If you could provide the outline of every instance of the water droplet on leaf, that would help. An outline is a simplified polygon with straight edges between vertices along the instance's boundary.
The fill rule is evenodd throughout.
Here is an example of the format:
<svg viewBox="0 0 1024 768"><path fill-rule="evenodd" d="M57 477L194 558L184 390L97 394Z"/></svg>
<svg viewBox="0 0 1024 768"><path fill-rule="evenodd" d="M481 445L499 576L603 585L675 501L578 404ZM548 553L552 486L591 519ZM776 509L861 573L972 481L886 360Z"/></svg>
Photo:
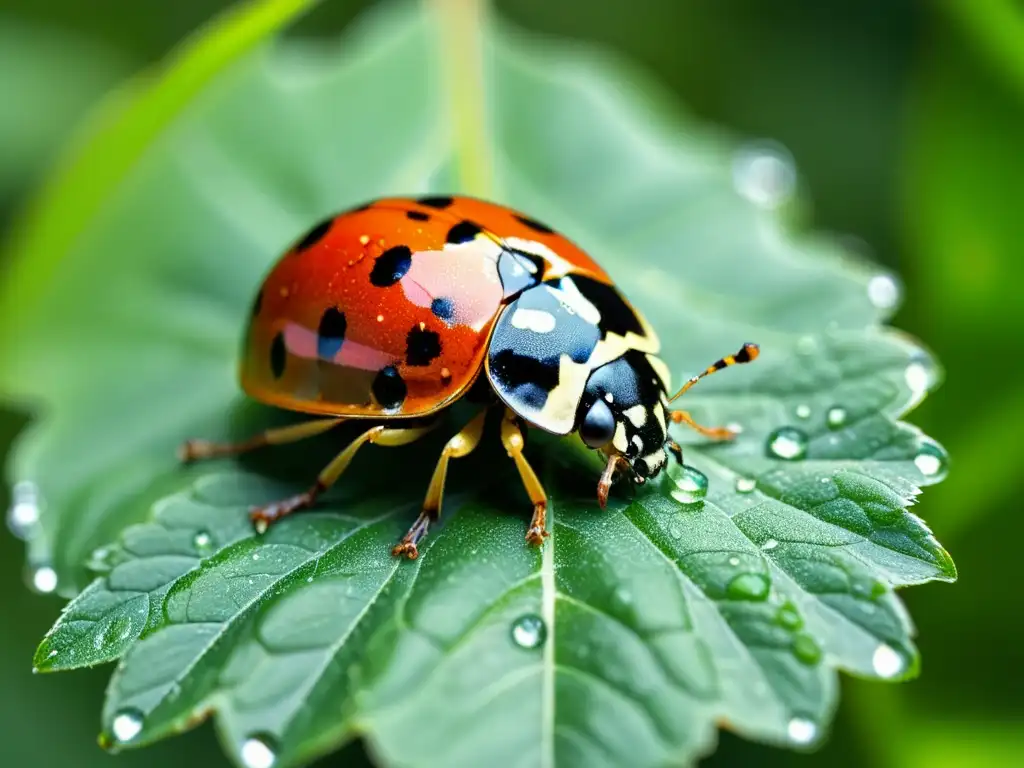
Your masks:
<svg viewBox="0 0 1024 768"><path fill-rule="evenodd" d="M58 579L56 571L48 565L41 565L33 568L31 572L31 587L37 592L43 594L48 594L52 593L57 589L58 583Z"/></svg>
<svg viewBox="0 0 1024 768"><path fill-rule="evenodd" d="M757 142L741 148L734 156L733 165L733 180L736 190L744 197L759 207L773 209L782 205L792 196L796 182L796 170L791 156L781 145L774 142Z"/></svg>
<svg viewBox="0 0 1024 768"><path fill-rule="evenodd" d="M726 592L728 597L735 600L758 601L766 599L770 589L770 584L767 577L759 573L743 573L733 578L726 587Z"/></svg>
<svg viewBox="0 0 1024 768"><path fill-rule="evenodd" d="M143 717L142 713L135 709L123 709L116 713L111 725L111 729L113 736L117 742L124 743L128 742L135 738L141 731L143 726Z"/></svg>
<svg viewBox="0 0 1024 768"><path fill-rule="evenodd" d="M685 504L695 503L705 498L708 490L708 478L698 470L689 466L684 466L673 476L674 486L671 492L671 496L678 501Z"/></svg>
<svg viewBox="0 0 1024 768"><path fill-rule="evenodd" d="M942 447L933 441L925 439L920 442L917 454L914 459L915 466L922 474L931 479L940 480L944 479L948 472L948 455Z"/></svg>
<svg viewBox="0 0 1024 768"><path fill-rule="evenodd" d="M803 619L794 605L790 602L785 602L778 610L774 619L778 625L789 630L799 630L803 625Z"/></svg>
<svg viewBox="0 0 1024 768"><path fill-rule="evenodd" d="M792 648L794 656L801 662L808 665L814 665L820 662L822 654L820 647L813 637L807 634L798 634L793 639Z"/></svg>
<svg viewBox="0 0 1024 768"><path fill-rule="evenodd" d="M902 293L899 285L892 276L885 274L880 274L871 278L868 283L867 292L869 300L877 309L890 309L896 306L900 299Z"/></svg>
<svg viewBox="0 0 1024 768"><path fill-rule="evenodd" d="M817 727L815 723L808 719L799 717L794 717L789 722L787 728L787 734L792 741L798 744L809 744L817 737Z"/></svg>
<svg viewBox="0 0 1024 768"><path fill-rule="evenodd" d="M12 533L23 540L31 537L37 528L40 515L37 487L34 483L26 481L20 481L11 488L12 502L7 515L7 524Z"/></svg>
<svg viewBox="0 0 1024 768"><path fill-rule="evenodd" d="M277 758L276 749L273 739L265 735L254 735L247 738L243 743L240 750L240 756L243 764L248 768L272 768Z"/></svg>
<svg viewBox="0 0 1024 768"><path fill-rule="evenodd" d="M876 649L872 657L872 665L875 672L882 678L892 678L902 673L904 669L904 660L895 650L886 644L882 643Z"/></svg>
<svg viewBox="0 0 1024 768"><path fill-rule="evenodd" d="M799 404L795 409L795 413L798 418L802 419L806 419L810 417L811 413L811 409L809 405L805 404Z"/></svg>
<svg viewBox="0 0 1024 768"><path fill-rule="evenodd" d="M209 551L212 546L212 537L208 532L200 530L193 536L193 544L196 550L201 554Z"/></svg>
<svg viewBox="0 0 1024 768"><path fill-rule="evenodd" d="M737 492L745 494L754 491L756 487L756 482L753 478L739 477L735 483L735 488Z"/></svg>
<svg viewBox="0 0 1024 768"><path fill-rule="evenodd" d="M840 406L834 406L829 408L826 414L826 424L828 428L834 430L842 428L846 424L848 416L846 409Z"/></svg>
<svg viewBox="0 0 1024 768"><path fill-rule="evenodd" d="M771 550L777 547L780 543L775 539L769 538L761 545L761 549L766 551Z"/></svg>
<svg viewBox="0 0 1024 768"><path fill-rule="evenodd" d="M547 630L543 619L535 614L526 614L516 619L512 624L511 633L513 642L519 647L531 649L541 646L546 641Z"/></svg>
<svg viewBox="0 0 1024 768"><path fill-rule="evenodd" d="M787 426L775 430L769 435L767 443L767 451L769 456L786 460L796 460L803 459L806 455L809 441L806 433L796 428Z"/></svg>

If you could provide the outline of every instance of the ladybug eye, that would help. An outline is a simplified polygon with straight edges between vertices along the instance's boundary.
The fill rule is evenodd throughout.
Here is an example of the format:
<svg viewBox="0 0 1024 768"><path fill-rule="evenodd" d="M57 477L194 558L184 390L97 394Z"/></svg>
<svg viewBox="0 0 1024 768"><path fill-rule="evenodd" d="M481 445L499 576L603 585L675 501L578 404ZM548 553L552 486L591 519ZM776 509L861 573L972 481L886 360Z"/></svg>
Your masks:
<svg viewBox="0 0 1024 768"><path fill-rule="evenodd" d="M592 448L599 448L611 441L614 435L616 426L615 418L611 410L604 400L598 399L591 406L587 412L579 429L580 435L585 444Z"/></svg>

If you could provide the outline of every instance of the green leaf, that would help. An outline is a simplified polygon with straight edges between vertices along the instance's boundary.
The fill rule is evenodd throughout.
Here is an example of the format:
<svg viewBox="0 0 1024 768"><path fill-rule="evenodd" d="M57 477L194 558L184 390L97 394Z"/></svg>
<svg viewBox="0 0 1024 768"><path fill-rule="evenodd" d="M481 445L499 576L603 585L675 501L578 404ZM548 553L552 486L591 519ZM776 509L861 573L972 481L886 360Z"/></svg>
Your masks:
<svg viewBox="0 0 1024 768"><path fill-rule="evenodd" d="M339 47L314 50L294 42L260 50L227 68L140 152L94 216L53 260L54 279L20 308L21 332L1 339L11 364L0 380L13 394L41 399L49 410L17 448L11 475L34 482L45 505L29 554L54 570L68 593L87 583L83 563L90 558L98 576L69 606L36 654L40 669L65 669L119 658L102 718L111 747L142 745L187 728L213 712L227 752L245 764L298 765L361 733L385 765L474 765L508 754L529 765L690 763L713 747L717 725L771 743L800 746L821 740L836 704L838 669L873 678L907 679L918 669L911 626L894 588L956 575L951 559L909 508L922 486L942 479L943 449L898 419L938 380L938 369L924 350L881 325L896 302L891 278L847 257L832 241L787 233L775 209L787 196L789 170L770 154L735 153L735 144L659 104L640 78L601 55L552 48L494 21L480 31L395 5L367 17ZM699 421L743 425L735 443L716 446L682 430L688 466L634 496L623 490L599 511L592 460L577 440L532 439L529 452L549 492L551 537L541 553L524 544L526 499L495 440L451 469L443 526L432 532L416 562L393 560L388 551L414 517L445 433L403 450L367 449L316 510L290 517L259 538L246 529L246 507L305 487L339 444L337 436L182 470L173 452L183 438L242 436L288 417L242 401L235 380L237 346L253 291L276 255L314 220L376 195L460 189L488 195L533 213L595 253L663 336L666 360L680 381L749 338L762 343L762 359L703 381L685 400ZM474 41L483 45L483 78L475 81Z"/></svg>

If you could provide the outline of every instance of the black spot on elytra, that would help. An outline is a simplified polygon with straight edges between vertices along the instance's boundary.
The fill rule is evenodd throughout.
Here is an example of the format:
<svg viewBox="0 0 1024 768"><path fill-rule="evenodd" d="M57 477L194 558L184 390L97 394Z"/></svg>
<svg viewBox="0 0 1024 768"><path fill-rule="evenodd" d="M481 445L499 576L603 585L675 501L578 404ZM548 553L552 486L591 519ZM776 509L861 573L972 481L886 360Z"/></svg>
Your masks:
<svg viewBox="0 0 1024 768"><path fill-rule="evenodd" d="M426 221L430 218L429 214L418 211L411 210L406 212L407 219L418 221Z"/></svg>
<svg viewBox="0 0 1024 768"><path fill-rule="evenodd" d="M287 353L283 335L280 331L274 338L271 345L270 354L270 363L272 375L278 380L283 374L285 369Z"/></svg>
<svg viewBox="0 0 1024 768"><path fill-rule="evenodd" d="M521 223L537 232L544 234L553 234L554 230L544 224L526 216L515 215L515 218Z"/></svg>
<svg viewBox="0 0 1024 768"><path fill-rule="evenodd" d="M252 309L252 314L254 317L259 315L262 305L263 293L262 288L257 294L254 301Z"/></svg>
<svg viewBox="0 0 1024 768"><path fill-rule="evenodd" d="M304 235L295 246L295 249L298 253L304 251L316 244L325 236L332 226L333 218L321 222L315 226Z"/></svg>
<svg viewBox="0 0 1024 768"><path fill-rule="evenodd" d="M452 319L455 310L454 303L451 299L443 297L432 299L431 308L431 312L439 319L447 321Z"/></svg>
<svg viewBox="0 0 1024 768"><path fill-rule="evenodd" d="M406 363L410 366L427 366L441 354L440 335L435 332L417 327L411 329L407 335L406 346Z"/></svg>
<svg viewBox="0 0 1024 768"><path fill-rule="evenodd" d="M389 366L379 371L373 381L371 389L374 398L380 406L386 410L394 410L401 406L407 394L407 387L399 372L394 366Z"/></svg>
<svg viewBox="0 0 1024 768"><path fill-rule="evenodd" d="M388 287L395 284L407 273L411 266L412 254L408 246L400 245L389 249L376 258L370 277L371 283L378 287Z"/></svg>
<svg viewBox="0 0 1024 768"><path fill-rule="evenodd" d="M318 329L318 355L321 359L332 360L337 354L343 343L347 328L347 321L344 313L334 307L329 307L322 315Z"/></svg>
<svg viewBox="0 0 1024 768"><path fill-rule="evenodd" d="M449 231L446 238L446 242L450 244L458 244L471 241L482 231L478 225L468 220L464 220L453 226Z"/></svg>
<svg viewBox="0 0 1024 768"><path fill-rule="evenodd" d="M417 202L422 205L438 209L444 209L452 205L454 201L454 198L450 196L429 196L418 199Z"/></svg>
<svg viewBox="0 0 1024 768"><path fill-rule="evenodd" d="M542 408L550 391L556 387L559 381L559 362L557 357L542 359L528 355L519 354L510 349L504 349L491 356L489 363L490 375L500 389L514 394L516 398L532 408Z"/></svg>

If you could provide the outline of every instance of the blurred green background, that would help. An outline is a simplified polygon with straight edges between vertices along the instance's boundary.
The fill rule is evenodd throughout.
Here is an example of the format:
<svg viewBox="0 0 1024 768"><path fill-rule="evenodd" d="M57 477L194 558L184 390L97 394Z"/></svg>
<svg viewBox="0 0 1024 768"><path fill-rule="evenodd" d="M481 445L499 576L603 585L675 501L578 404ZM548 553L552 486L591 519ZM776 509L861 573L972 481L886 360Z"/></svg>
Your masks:
<svg viewBox="0 0 1024 768"><path fill-rule="evenodd" d="M770 749L727 736L707 765L794 764L973 766L1017 765L1024 750L1024 685L1016 554L1024 526L1017 495L1016 443L1024 423L1024 394L1014 370L1024 310L1012 287L1024 264L1014 259L1024 228L1024 6L1013 0L944 0L925 4L884 0L809 3L792 0L497 0L498 12L532 30L607 46L647 70L695 114L744 138L778 140L793 154L811 204L809 226L849 236L853 245L903 275L906 297L894 324L924 340L946 368L946 381L910 418L947 447L954 461L949 479L926 493L917 509L958 563L960 582L918 587L903 594L918 628L923 664L920 679L900 686L847 680L832 739L813 756ZM5 235L92 104L112 86L157 61L193 29L230 4L224 0L0 0L0 227ZM111 758L94 746L106 669L51 676L31 676L31 653L60 610L61 600L24 590L22 543L0 534L0 602L4 619L0 637L0 765L224 765L209 727L147 750ZM297 33L333 35L369 3L333 0L302 21ZM24 415L0 411L0 454L24 423ZM325 760L326 765L361 762L358 749Z"/></svg>

